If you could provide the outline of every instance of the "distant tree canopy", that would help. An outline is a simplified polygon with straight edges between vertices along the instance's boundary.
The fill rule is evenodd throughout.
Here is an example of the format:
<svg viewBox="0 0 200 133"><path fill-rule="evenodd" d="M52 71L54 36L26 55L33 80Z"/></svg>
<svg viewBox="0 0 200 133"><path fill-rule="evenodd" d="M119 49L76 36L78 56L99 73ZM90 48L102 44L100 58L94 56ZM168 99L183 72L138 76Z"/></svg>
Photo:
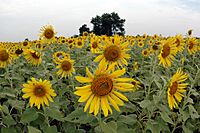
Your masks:
<svg viewBox="0 0 200 133"><path fill-rule="evenodd" d="M90 29L86 26L88 25L84 24L79 28L79 32L81 36L83 33L84 32L90 32Z"/></svg>
<svg viewBox="0 0 200 133"><path fill-rule="evenodd" d="M125 29L122 27L124 27L125 19L121 19L117 13L113 12L112 13L108 14L110 13L105 13L101 16L97 16L91 19L91 23L93 24L93 29L92 33L93 32L97 35L104 35L111 36L115 34L124 35L125 33Z"/></svg>

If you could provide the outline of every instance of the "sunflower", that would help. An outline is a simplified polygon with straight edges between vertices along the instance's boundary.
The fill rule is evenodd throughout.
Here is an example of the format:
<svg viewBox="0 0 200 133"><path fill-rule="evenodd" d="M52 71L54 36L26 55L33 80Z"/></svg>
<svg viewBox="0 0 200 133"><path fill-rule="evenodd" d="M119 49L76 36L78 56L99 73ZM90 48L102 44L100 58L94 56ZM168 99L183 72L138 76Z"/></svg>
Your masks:
<svg viewBox="0 0 200 133"><path fill-rule="evenodd" d="M66 53L63 51L58 51L53 54L53 58L55 63L62 62L63 59L68 58L70 59L70 54Z"/></svg>
<svg viewBox="0 0 200 133"><path fill-rule="evenodd" d="M142 48L144 46L144 42L142 41L140 41L137 43L138 47Z"/></svg>
<svg viewBox="0 0 200 133"><path fill-rule="evenodd" d="M20 44L23 49L27 49L31 47L31 45L32 45L30 41L26 40L24 41L20 43L22 44Z"/></svg>
<svg viewBox="0 0 200 133"><path fill-rule="evenodd" d="M102 48L102 46L100 42L100 39L98 37L94 36L94 37L90 39L90 44L91 52L93 53L97 53L101 50L99 49Z"/></svg>
<svg viewBox="0 0 200 133"><path fill-rule="evenodd" d="M40 38L46 43L51 43L55 41L55 37L56 33L52 25L45 25L47 26L43 26L40 31Z"/></svg>
<svg viewBox="0 0 200 133"><path fill-rule="evenodd" d="M142 54L144 57L148 57L149 53L149 49L144 49L143 51L142 49Z"/></svg>
<svg viewBox="0 0 200 133"><path fill-rule="evenodd" d="M172 38L168 38L168 39L163 41L161 48L161 51L159 55L158 56L158 57L160 61L159 65L160 64L161 64L165 67L170 67L172 63L172 59L173 60L176 53L176 44L173 42L176 41Z"/></svg>
<svg viewBox="0 0 200 133"><path fill-rule="evenodd" d="M75 70L73 66L74 62L74 60L72 60L69 58L64 58L63 60L57 63L59 65L55 68L58 68L60 70L56 73L59 75L61 75L61 77L65 77L66 79L66 76L72 76L72 72L75 72Z"/></svg>
<svg viewBox="0 0 200 133"><path fill-rule="evenodd" d="M84 39L82 38L77 38L75 41L76 47L78 48L82 48L84 45Z"/></svg>
<svg viewBox="0 0 200 133"><path fill-rule="evenodd" d="M115 35L113 39L114 40L109 40L107 39L104 41L105 45L103 47L103 51L100 51L101 55L97 56L94 61L97 62L101 61L100 62L100 64L110 65L113 64L117 64L115 65L119 66L123 67L123 64L128 65L128 62L125 60L130 58L130 55L126 53L126 52L130 50L128 47L129 46L129 42L124 42L120 40L119 36Z"/></svg>
<svg viewBox="0 0 200 133"><path fill-rule="evenodd" d="M183 37L182 35L176 35L175 37L175 41L177 52L182 52L184 48Z"/></svg>
<svg viewBox="0 0 200 133"><path fill-rule="evenodd" d="M35 78L31 78L31 81L28 81L28 84L23 84L23 87L22 92L26 93L21 97L25 98L29 98L29 102L31 107L34 105L37 106L38 109L40 109L41 104L43 107L45 103L48 107L49 105L49 104L48 100L52 102L53 102L52 96L53 97L57 96L56 95L56 94L52 88L51 85L50 81L44 80L43 82L41 78L38 82Z"/></svg>
<svg viewBox="0 0 200 133"><path fill-rule="evenodd" d="M198 42L196 38L189 38L187 44L187 49L190 55L191 54L196 53L198 50Z"/></svg>
<svg viewBox="0 0 200 133"><path fill-rule="evenodd" d="M95 117L98 114L100 107L103 111L104 117L108 116L108 110L112 115L112 110L110 106L110 104L118 111L120 111L119 106L123 106L124 104L125 103L121 100L128 101L128 99L122 94L118 91L122 91L124 92L128 91L132 91L134 86L130 83L127 83L133 81L133 79L129 78L119 78L119 76L124 75L126 71L124 67L122 70L118 70L111 73L112 68L113 69L114 65L115 64L113 64L108 67L104 64L100 64L96 71L97 72L93 75L86 66L86 73L88 77L76 76L75 79L81 83L88 83L87 85L80 87L76 87L77 90L73 93L75 94L79 96L80 96L78 102L86 102L86 104L84 108L85 113L88 108L90 105L89 113L94 113Z"/></svg>
<svg viewBox="0 0 200 133"><path fill-rule="evenodd" d="M133 91L135 91L139 89L140 87L141 89L141 83L138 81L134 79L133 80L131 83L134 87L133 86Z"/></svg>
<svg viewBox="0 0 200 133"><path fill-rule="evenodd" d="M42 61L42 53L36 51L32 49L27 49L25 50L24 51L24 56L27 61L35 66L38 65L40 65Z"/></svg>
<svg viewBox="0 0 200 133"><path fill-rule="evenodd" d="M10 53L6 48L0 47L0 67L1 67L5 68L7 65L11 63L12 59L12 54L10 54Z"/></svg>
<svg viewBox="0 0 200 133"><path fill-rule="evenodd" d="M186 92L187 91L183 88L186 88L188 84L186 83L182 83L181 85L181 82L185 81L188 77L189 76L180 69L178 69L176 73L172 76L169 88L168 89L168 102L170 109L172 109L176 107L178 107L178 106L177 102L181 102L181 101L184 96L182 93L182 92Z"/></svg>

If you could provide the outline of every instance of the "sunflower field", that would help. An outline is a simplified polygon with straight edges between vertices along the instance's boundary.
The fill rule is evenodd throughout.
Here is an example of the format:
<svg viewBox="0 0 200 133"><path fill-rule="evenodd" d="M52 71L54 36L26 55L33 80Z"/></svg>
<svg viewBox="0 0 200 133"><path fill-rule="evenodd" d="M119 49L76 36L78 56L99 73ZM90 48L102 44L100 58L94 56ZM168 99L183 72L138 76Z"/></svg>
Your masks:
<svg viewBox="0 0 200 133"><path fill-rule="evenodd" d="M52 25L48 25L41 28L39 39L31 41L27 39L22 42L0 42L0 123L1 133L97 133L169 133L200 133L200 71L200 39L193 37L191 29L186 35L179 35L166 37L161 35L156 35L118 36L120 35L108 36L104 35L98 36L92 33L84 32L82 36L72 37L56 36L57 33Z"/></svg>

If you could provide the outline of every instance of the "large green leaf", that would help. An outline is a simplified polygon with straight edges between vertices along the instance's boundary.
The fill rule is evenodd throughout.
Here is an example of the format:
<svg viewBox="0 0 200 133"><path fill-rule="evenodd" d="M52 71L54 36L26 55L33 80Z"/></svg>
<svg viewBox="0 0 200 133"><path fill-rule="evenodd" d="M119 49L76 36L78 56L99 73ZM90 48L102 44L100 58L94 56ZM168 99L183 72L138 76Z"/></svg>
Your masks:
<svg viewBox="0 0 200 133"><path fill-rule="evenodd" d="M31 126L27 126L28 130L28 133L43 133L41 131L36 128Z"/></svg>
<svg viewBox="0 0 200 133"><path fill-rule="evenodd" d="M100 126L103 132L106 133L117 133L116 128L116 126L110 126L106 123L102 121L100 121Z"/></svg>
<svg viewBox="0 0 200 133"><path fill-rule="evenodd" d="M17 124L16 123L16 121L11 117L13 116L8 115L6 116L4 116L3 119L3 123L9 126Z"/></svg>
<svg viewBox="0 0 200 133"><path fill-rule="evenodd" d="M82 111L84 110L82 108L78 108L70 114L66 117L65 116L64 120L67 121L75 123L80 123L85 124L90 122L95 119L94 118L92 115L91 115Z"/></svg>
<svg viewBox="0 0 200 133"><path fill-rule="evenodd" d="M21 122L26 123L28 123L37 119L38 118L38 114L34 108L29 108L27 109L23 112L23 113L21 117Z"/></svg>
<svg viewBox="0 0 200 133"><path fill-rule="evenodd" d="M58 109L51 107L47 107L49 108L46 108L45 114L50 117L59 121L63 121L63 115Z"/></svg>
<svg viewBox="0 0 200 133"><path fill-rule="evenodd" d="M174 124L174 123L171 119L166 112L161 112L160 115L161 113L161 118L166 122L171 123L169 124Z"/></svg>

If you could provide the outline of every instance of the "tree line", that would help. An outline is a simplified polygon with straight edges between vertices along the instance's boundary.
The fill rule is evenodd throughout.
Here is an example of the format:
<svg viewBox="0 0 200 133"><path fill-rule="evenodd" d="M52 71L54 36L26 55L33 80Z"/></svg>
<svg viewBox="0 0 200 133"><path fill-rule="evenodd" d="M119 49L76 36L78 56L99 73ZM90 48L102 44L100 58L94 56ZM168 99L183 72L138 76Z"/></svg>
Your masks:
<svg viewBox="0 0 200 133"><path fill-rule="evenodd" d="M88 33L92 32L97 35L104 35L111 36L115 34L124 35L125 33L124 25L125 21L125 19L121 19L117 13L113 12L111 13L105 13L101 15L102 16L97 15L91 19L90 23L93 24L93 28L91 31L87 26L87 24L83 24L79 29L79 34L82 35L84 31L85 32L89 32Z"/></svg>

